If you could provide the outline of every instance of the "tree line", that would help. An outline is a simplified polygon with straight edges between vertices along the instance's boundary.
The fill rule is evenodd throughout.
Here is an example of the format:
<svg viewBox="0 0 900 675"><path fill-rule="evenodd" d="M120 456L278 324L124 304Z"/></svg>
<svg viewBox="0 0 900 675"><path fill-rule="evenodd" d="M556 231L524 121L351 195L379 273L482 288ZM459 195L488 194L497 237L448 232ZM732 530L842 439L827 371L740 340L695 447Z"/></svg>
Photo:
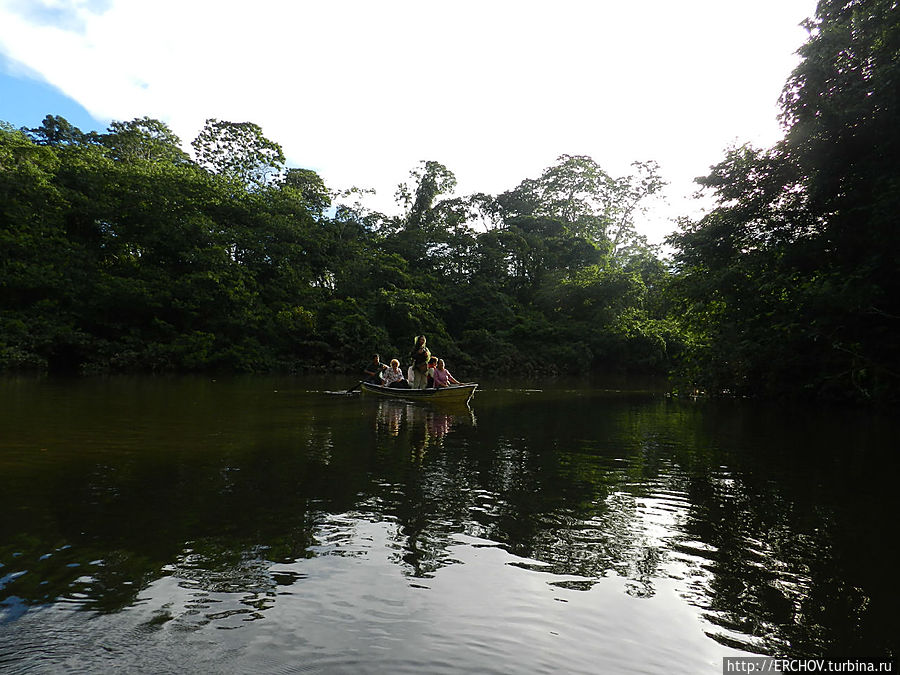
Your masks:
<svg viewBox="0 0 900 675"><path fill-rule="evenodd" d="M187 152L167 124L147 117L111 124L105 133L84 132L52 114L37 128L0 127L0 369L93 372L356 370L372 351L405 356L415 335L425 333L457 372L536 376L607 371L674 373L681 387L748 394L890 399L898 393L898 188L897 117L898 23L889 1L824 2L807 26L810 36L782 97L785 139L769 149L733 148L699 183L716 195L717 207L699 221L684 221L668 241L675 254L666 259L635 230L643 207L665 184L654 162L635 162L628 176L611 176L590 156L563 155L550 168L501 194L455 196L456 176L439 161L423 161L397 190L398 213L382 214L352 203L354 190L335 192L312 170L287 167L282 149L255 124L209 119Z"/></svg>
<svg viewBox="0 0 900 675"><path fill-rule="evenodd" d="M614 180L588 157L564 156L541 176L499 196L452 197L456 176L438 161L421 162L396 194L401 213L391 216L348 205L312 171L285 167L283 151L254 124L209 120L193 143L194 160L181 150L181 141L162 121L146 118L111 124L106 134L84 133L62 118L48 114L40 128L2 131L0 162L3 166L2 357L3 367L86 371L223 369L245 371L355 368L372 351L406 355L414 335L424 332L456 363L499 373L550 373L589 369L605 360L631 366L658 366L665 360L664 334L675 331L651 305L653 286L666 276L665 269L634 230L633 215L639 203L662 186L654 164L639 164L634 175Z"/></svg>

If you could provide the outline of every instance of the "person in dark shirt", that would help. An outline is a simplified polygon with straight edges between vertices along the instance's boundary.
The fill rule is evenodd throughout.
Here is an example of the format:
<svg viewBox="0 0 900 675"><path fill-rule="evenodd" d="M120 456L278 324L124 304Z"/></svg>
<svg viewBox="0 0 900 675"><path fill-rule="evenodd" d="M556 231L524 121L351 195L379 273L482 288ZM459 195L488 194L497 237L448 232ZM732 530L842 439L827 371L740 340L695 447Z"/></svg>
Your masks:
<svg viewBox="0 0 900 675"><path fill-rule="evenodd" d="M372 360L364 369L364 381L371 384L383 385L382 376L382 372L388 368L388 366L380 362L380 355L376 353L372 355Z"/></svg>

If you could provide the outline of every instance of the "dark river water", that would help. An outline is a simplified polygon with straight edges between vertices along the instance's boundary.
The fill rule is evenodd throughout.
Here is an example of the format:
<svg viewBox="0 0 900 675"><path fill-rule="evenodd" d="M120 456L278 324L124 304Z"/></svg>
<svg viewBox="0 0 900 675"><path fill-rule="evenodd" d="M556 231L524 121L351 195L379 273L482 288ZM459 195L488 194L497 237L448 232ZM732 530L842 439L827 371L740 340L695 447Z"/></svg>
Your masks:
<svg viewBox="0 0 900 675"><path fill-rule="evenodd" d="M469 408L443 409L336 394L352 382L321 378L116 378L63 381L0 379L0 673L54 672L253 673L721 673L724 656L895 657L898 644L898 424L887 415L842 409L813 409L738 401L679 400L623 386L551 383L544 388L484 384Z"/></svg>

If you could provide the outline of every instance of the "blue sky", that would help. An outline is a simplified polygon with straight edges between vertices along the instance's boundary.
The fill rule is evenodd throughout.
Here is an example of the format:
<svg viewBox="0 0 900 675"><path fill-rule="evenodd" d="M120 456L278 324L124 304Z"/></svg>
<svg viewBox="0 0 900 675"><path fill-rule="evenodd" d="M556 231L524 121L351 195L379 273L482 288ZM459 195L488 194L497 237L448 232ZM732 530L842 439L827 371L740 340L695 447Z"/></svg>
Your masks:
<svg viewBox="0 0 900 675"><path fill-rule="evenodd" d="M78 102L61 93L57 88L32 77L12 75L9 61L0 54L0 120L8 122L14 126L31 128L39 126L44 117L49 114L61 116L84 131L105 131L108 122L96 119Z"/></svg>
<svg viewBox="0 0 900 675"><path fill-rule="evenodd" d="M60 115L84 130L104 130L109 122L147 116L165 121L187 146L208 118L259 123L267 137L281 144L290 166L316 169L331 188L375 188L367 206L392 213L394 189L422 159L443 162L458 178L457 194L499 193L538 175L562 154L589 155L614 177L631 173L631 161L655 160L669 184L662 198L637 225L655 243L674 229L673 218L698 213L695 179L721 160L727 147L748 142L766 147L780 138L777 102L806 36L800 22L813 15L817 0L702 0L622 2L618 0L455 0L451 2L336 0L320 3L273 0L251 4L243 0L0 0L0 118L19 126L37 126L46 114Z"/></svg>

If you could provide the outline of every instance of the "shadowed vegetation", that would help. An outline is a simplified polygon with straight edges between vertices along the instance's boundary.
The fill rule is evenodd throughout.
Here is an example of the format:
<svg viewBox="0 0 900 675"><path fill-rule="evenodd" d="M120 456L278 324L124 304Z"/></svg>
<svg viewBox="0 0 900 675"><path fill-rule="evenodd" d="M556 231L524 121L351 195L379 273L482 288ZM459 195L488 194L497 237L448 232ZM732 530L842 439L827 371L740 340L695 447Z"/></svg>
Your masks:
<svg viewBox="0 0 900 675"><path fill-rule="evenodd" d="M35 129L0 128L0 370L91 371L190 371L355 370L372 350L403 357L421 332L458 372L541 376L598 371L674 372L684 388L745 394L892 400L900 389L898 261L900 197L898 94L900 39L895 3L885 0L842 3L823 0L808 27L810 36L781 99L785 139L770 149L735 147L698 183L717 197L717 207L697 222L684 221L668 240L674 258L665 260L636 230L643 209L665 184L654 162L635 162L629 175L612 177L590 156L564 155L542 173L499 195L455 195L456 176L438 161L423 161L397 190L398 214L383 214L348 205L352 192L338 193L307 168L286 168L283 150L255 124L209 119L187 153L166 123L148 118L112 123L106 133L84 132L51 114Z"/></svg>

